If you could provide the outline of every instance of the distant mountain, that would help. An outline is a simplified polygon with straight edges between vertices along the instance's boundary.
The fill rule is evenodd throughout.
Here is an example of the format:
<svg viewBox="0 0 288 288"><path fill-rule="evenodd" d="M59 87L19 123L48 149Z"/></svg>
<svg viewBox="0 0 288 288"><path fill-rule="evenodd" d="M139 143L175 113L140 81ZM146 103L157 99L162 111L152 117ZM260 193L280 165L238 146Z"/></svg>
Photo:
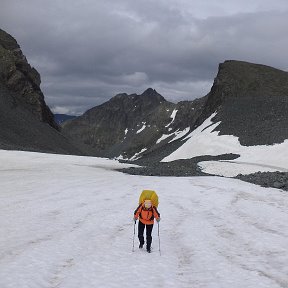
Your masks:
<svg viewBox="0 0 288 288"><path fill-rule="evenodd" d="M63 114L54 114L54 121L59 125L68 120L70 120L76 118L76 116L69 115Z"/></svg>
<svg viewBox="0 0 288 288"><path fill-rule="evenodd" d="M63 124L63 132L67 135L90 146L103 156L116 157L133 160L140 158L143 160L148 159L158 162L181 146L187 140L186 136L198 127L215 112L215 116L212 120L211 124L219 122L215 130L219 131L219 135L233 135L239 138L240 144L248 146L255 145L269 145L282 142L288 138L288 73L268 66L239 61L228 60L219 65L218 73L210 92L204 97L191 101L185 101L175 104L167 101L158 93L150 88L140 95L132 94L133 95L121 94L117 95L107 102L89 110L81 116Z"/></svg>
<svg viewBox="0 0 288 288"><path fill-rule="evenodd" d="M182 137L189 132L191 124L195 122L201 111L206 99L196 100L192 102L182 102L175 104L167 101L161 95L151 88L149 88L140 95L134 94L129 95L125 94L119 94L103 104L93 108L73 120L63 123L62 128L63 133L94 148L104 156L113 157L120 157L120 159L135 159L161 147L173 139Z"/></svg>
<svg viewBox="0 0 288 288"><path fill-rule="evenodd" d="M45 102L43 93L40 88L40 76L38 72L30 66L16 41L11 35L0 29L0 149L7 149L37 151L68 154L83 154L87 153L82 149L82 144L80 145L73 143L59 132L60 128L54 120L54 116Z"/></svg>

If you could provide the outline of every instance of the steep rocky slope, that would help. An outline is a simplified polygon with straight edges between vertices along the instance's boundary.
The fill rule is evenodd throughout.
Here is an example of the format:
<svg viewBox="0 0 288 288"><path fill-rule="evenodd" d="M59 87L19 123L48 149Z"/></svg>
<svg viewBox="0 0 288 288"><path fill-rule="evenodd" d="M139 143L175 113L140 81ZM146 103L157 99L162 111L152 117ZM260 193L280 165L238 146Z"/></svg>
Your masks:
<svg viewBox="0 0 288 288"><path fill-rule="evenodd" d="M51 126L57 129L59 128L55 122L53 115L49 108L45 103L43 94L40 88L40 84L41 82L39 73L34 68L30 66L15 39L4 31L0 29L0 57L1 61L0 70L0 82L6 86L9 91L15 92L14 96L15 102L18 102L28 110L32 112L40 121L48 123Z"/></svg>
<svg viewBox="0 0 288 288"><path fill-rule="evenodd" d="M243 145L247 146L280 143L288 138L288 73L268 66L238 61L226 61L219 65L219 71L209 94L207 102L202 114L198 121L200 123L217 110L217 116L212 120L215 122L222 121L216 130L220 131L220 135L233 135L239 137L239 142Z"/></svg>
<svg viewBox="0 0 288 288"><path fill-rule="evenodd" d="M54 116L45 102L43 94L40 88L40 76L38 72L30 66L15 39L4 31L0 29L0 149L11 149L71 154L87 154L82 145L74 144L64 136L60 134L58 125L54 122Z"/></svg>

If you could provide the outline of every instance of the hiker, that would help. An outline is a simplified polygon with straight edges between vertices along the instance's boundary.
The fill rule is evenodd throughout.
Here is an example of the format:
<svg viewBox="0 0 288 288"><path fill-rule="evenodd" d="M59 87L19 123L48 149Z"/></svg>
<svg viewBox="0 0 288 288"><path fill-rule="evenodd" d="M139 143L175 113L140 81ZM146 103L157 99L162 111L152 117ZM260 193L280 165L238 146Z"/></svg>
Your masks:
<svg viewBox="0 0 288 288"><path fill-rule="evenodd" d="M138 229L138 236L140 244L139 243L139 248L142 249L145 242L144 241L144 235L143 237L145 226L146 228L146 248L148 253L152 252L151 251L152 236L152 232L154 221L154 217L158 223L160 220L160 214L157 209L155 205L154 207L151 200L144 200L144 202L140 204L137 208L134 213L134 218L135 224L138 218L139 218Z"/></svg>

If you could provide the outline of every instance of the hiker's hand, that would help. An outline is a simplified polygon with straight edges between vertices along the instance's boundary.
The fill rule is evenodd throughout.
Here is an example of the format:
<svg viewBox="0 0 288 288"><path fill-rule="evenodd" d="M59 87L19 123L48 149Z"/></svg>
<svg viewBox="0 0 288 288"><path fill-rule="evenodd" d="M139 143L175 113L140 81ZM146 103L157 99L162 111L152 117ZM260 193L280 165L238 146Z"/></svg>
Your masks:
<svg viewBox="0 0 288 288"><path fill-rule="evenodd" d="M136 222L138 218L137 217L133 217L133 221Z"/></svg>
<svg viewBox="0 0 288 288"><path fill-rule="evenodd" d="M161 219L160 217L155 220L159 223Z"/></svg>

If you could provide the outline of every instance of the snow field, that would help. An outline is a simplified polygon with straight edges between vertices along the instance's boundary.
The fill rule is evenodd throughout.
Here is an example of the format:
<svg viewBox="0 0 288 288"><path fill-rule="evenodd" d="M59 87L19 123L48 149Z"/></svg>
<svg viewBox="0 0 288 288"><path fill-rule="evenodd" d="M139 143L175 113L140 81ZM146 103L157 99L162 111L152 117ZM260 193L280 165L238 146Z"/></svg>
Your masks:
<svg viewBox="0 0 288 288"><path fill-rule="evenodd" d="M259 171L264 172L273 172L277 171L286 172L288 171L288 139L279 144L269 145L243 146L241 145L237 137L230 135L218 135L219 131L213 131L221 122L214 123L210 120L217 114L213 113L210 117L203 122L204 123L194 130L187 136L183 139L188 139L183 145L162 160L161 162L168 162L180 159L187 159L199 156L208 155L216 156L231 153L240 155L240 157L235 160L225 161L206 161L198 163L198 164L202 171L210 174L229 177L233 177L239 174L247 174L254 173Z"/></svg>
<svg viewBox="0 0 288 288"><path fill-rule="evenodd" d="M269 288L288 287L288 221L288 197L286 192L280 190L264 188L237 180L215 177L149 177L126 175L112 169L124 166L116 161L96 158L54 155L7 151L0 150L0 236L0 287L44 288L137 287L197 287L220 288L265 287ZM132 252L133 236L133 214L142 189L155 189L160 199L159 210L162 219L160 223L161 257L158 251L157 223L153 230L153 252L149 254L138 249L137 234L135 240L135 252Z"/></svg>

